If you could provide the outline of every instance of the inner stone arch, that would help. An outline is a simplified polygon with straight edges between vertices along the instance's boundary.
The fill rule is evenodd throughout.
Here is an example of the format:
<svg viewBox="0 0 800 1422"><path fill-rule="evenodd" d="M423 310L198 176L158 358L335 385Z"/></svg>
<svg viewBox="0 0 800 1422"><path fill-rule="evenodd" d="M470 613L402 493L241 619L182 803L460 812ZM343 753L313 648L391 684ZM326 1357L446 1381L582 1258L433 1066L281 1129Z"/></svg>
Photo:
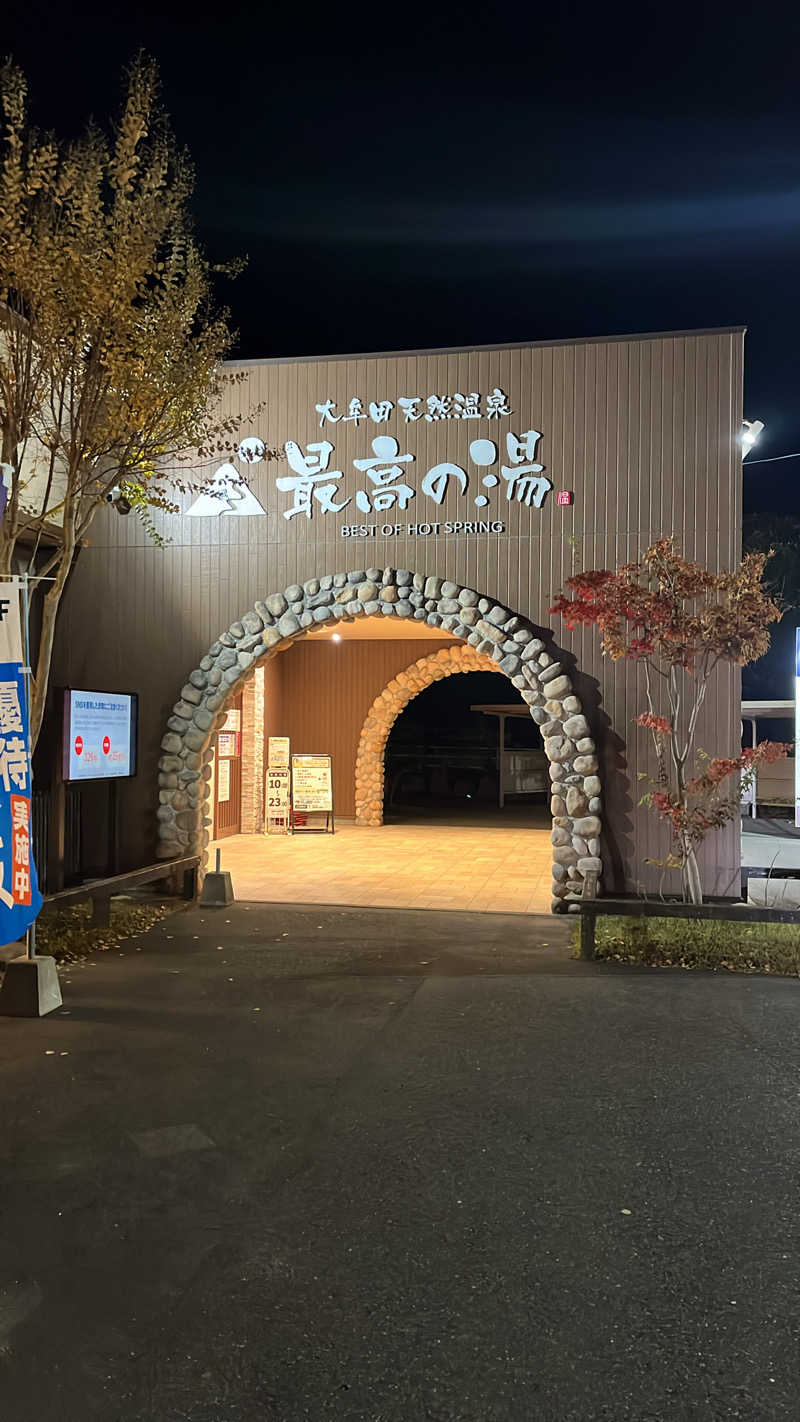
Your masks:
<svg viewBox="0 0 800 1422"><path fill-rule="evenodd" d="M374 568L313 578L258 601L217 638L185 683L169 717L159 759L158 857L165 860L187 853L204 853L209 840L207 809L212 756L211 737L224 718L226 705L252 667L319 624L358 617L390 616L408 620L411 637L415 620L450 633L464 645L434 654L451 658L454 652L481 659L473 669L502 671L520 692L541 731L550 766L553 855L553 910L563 911L582 894L586 875L600 875L601 789L595 743L579 699L552 643L546 644L535 625L498 602L454 581L407 570ZM397 690L385 690L373 705L363 727L377 746L386 714L375 706L396 703L391 722L402 708ZM375 797L368 788L370 758L364 758L356 814L368 814Z"/></svg>
<svg viewBox="0 0 800 1422"><path fill-rule="evenodd" d="M385 754L386 744L394 722L408 703L433 682L454 674L475 671L498 671L497 665L490 656L462 643L421 657L391 680L375 700L366 717L360 733L355 772L356 824L378 827L383 824Z"/></svg>

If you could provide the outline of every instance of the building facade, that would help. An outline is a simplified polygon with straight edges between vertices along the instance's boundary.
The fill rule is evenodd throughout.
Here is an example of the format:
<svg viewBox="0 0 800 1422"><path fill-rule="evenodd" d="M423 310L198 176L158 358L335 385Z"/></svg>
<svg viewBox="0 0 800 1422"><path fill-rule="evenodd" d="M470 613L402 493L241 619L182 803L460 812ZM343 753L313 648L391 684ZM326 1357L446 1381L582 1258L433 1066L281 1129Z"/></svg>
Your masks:
<svg viewBox="0 0 800 1422"><path fill-rule="evenodd" d="M658 883L658 871L645 863L665 854L665 834L640 802L639 775L651 771L649 740L632 725L643 699L635 668L603 658L594 629L569 632L548 611L571 572L634 560L655 538L674 534L685 554L715 568L731 566L740 556L743 330L738 329L394 354L243 362L226 399L240 437L235 455L193 463L194 480L211 480L211 493L180 496L180 513L155 515L167 546L157 547L136 518L103 512L73 574L60 621L54 684L139 693L139 756L136 776L120 784L120 858L123 866L192 851L228 829L218 796L219 732L247 740L246 763L239 766L235 828L256 833L263 827L264 738L288 733L298 749L332 752L338 812L368 825L381 823L384 742L398 709L435 677L483 667L503 671L543 730L553 786L553 907L565 906L600 862L606 889L631 890ZM698 743L721 755L739 746L739 675L721 667L706 699ZM708 892L736 892L739 838L733 828L708 842L704 869ZM278 462L262 458L265 446L286 450Z"/></svg>

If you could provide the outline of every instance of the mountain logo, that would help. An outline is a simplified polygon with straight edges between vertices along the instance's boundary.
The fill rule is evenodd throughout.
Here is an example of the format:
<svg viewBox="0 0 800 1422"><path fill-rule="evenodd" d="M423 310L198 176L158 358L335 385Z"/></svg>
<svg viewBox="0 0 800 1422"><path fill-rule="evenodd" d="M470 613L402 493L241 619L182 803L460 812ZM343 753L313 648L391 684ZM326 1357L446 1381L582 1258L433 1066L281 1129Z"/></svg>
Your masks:
<svg viewBox="0 0 800 1422"><path fill-rule="evenodd" d="M208 487L196 500L186 512L189 517L219 517L223 515L245 516L266 516L266 511L259 501L231 463L226 463L216 471Z"/></svg>

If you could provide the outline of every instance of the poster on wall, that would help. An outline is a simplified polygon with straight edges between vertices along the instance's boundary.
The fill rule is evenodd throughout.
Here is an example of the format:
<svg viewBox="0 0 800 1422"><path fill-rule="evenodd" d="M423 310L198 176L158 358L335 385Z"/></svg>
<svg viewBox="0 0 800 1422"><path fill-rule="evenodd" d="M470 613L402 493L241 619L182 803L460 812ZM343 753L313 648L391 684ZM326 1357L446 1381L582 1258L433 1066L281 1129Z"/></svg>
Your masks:
<svg viewBox="0 0 800 1422"><path fill-rule="evenodd" d="M22 938L41 910L42 900L38 887L33 851L31 803L31 763L27 698L23 662L22 629L22 588L18 578L3 583L0 589L0 935L3 943L13 943Z"/></svg>
<svg viewBox="0 0 800 1422"><path fill-rule="evenodd" d="M334 832L332 777L332 758L328 755L304 753L292 755L292 829L313 832Z"/></svg>
<svg viewBox="0 0 800 1422"><path fill-rule="evenodd" d="M217 794L216 798L218 803L226 802L230 800L230 759L219 759L217 766Z"/></svg>
<svg viewBox="0 0 800 1422"><path fill-rule="evenodd" d="M217 757L225 757L234 758L241 755L241 711L237 708L230 708L217 735Z"/></svg>

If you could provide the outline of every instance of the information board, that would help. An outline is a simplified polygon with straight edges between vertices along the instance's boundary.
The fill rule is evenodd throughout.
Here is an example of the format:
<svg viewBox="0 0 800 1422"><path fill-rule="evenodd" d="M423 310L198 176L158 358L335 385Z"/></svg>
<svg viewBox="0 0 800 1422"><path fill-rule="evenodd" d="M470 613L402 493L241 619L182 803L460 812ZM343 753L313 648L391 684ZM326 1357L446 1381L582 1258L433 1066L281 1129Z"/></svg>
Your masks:
<svg viewBox="0 0 800 1422"><path fill-rule="evenodd" d="M64 694L63 778L67 781L75 781L131 777L136 771L136 744L137 698L135 694L97 692L69 689Z"/></svg>
<svg viewBox="0 0 800 1422"><path fill-rule="evenodd" d="M266 777L265 801L267 833L288 833L290 828L291 796L289 768L269 766Z"/></svg>
<svg viewBox="0 0 800 1422"><path fill-rule="evenodd" d="M290 765L290 741L288 737L268 737L268 764L269 768L289 770Z"/></svg>
<svg viewBox="0 0 800 1422"><path fill-rule="evenodd" d="M292 829L334 833L332 777L332 761L329 755L305 753L292 755Z"/></svg>
<svg viewBox="0 0 800 1422"><path fill-rule="evenodd" d="M331 811L333 807L331 761L330 756L312 755L292 755L293 806L296 811L304 813L315 811Z"/></svg>
<svg viewBox="0 0 800 1422"><path fill-rule="evenodd" d="M216 797L218 802L226 802L230 800L230 759L219 759L217 763L217 795Z"/></svg>

